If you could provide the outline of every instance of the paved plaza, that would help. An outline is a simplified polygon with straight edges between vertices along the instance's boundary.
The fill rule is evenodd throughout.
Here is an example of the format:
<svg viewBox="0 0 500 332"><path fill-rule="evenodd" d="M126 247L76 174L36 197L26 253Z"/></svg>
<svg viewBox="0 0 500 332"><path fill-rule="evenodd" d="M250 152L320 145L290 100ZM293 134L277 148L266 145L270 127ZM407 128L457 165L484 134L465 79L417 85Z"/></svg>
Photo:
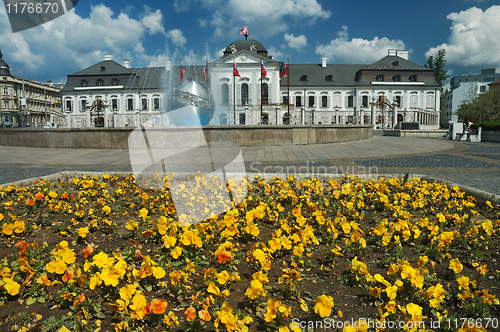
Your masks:
<svg viewBox="0 0 500 332"><path fill-rule="evenodd" d="M282 146L241 147L247 173L311 173L321 175L342 175L347 172L351 174L370 175L395 174L426 175L500 196L500 144L483 142L477 143L454 141L443 138L404 138L375 135L372 139L362 141L326 144ZM0 146L0 185L34 177L41 177L64 171L103 172L132 172L128 149L58 149ZM174 156L180 165L192 164L193 154L182 153Z"/></svg>

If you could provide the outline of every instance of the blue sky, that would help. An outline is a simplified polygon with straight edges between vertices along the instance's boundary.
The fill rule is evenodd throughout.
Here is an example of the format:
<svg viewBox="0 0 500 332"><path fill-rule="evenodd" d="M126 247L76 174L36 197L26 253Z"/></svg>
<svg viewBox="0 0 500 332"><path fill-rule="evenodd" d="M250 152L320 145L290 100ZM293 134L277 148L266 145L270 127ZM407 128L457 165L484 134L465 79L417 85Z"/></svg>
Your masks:
<svg viewBox="0 0 500 332"><path fill-rule="evenodd" d="M220 57L223 51L232 41L244 38L238 33L243 26L249 26L250 39L259 40L277 61L285 61L288 53L291 63L319 63L321 56L327 56L329 63L349 63L370 64L385 56L390 48L409 50L409 60L422 65L442 47L447 50L447 68L451 76L479 73L481 68L496 68L500 73L500 6L497 0L421 0L415 1L387 0L383 1L291 0L181 0L140 2L127 0L113 0L104 2L80 0L75 9L52 21L37 27L13 34L4 7L0 7L0 48L8 65L31 80L64 82L68 75L100 61L109 53L119 63L129 59L132 67L163 65L167 59L172 59L177 65L179 56L183 57L183 65L203 64L207 56L211 61Z"/></svg>

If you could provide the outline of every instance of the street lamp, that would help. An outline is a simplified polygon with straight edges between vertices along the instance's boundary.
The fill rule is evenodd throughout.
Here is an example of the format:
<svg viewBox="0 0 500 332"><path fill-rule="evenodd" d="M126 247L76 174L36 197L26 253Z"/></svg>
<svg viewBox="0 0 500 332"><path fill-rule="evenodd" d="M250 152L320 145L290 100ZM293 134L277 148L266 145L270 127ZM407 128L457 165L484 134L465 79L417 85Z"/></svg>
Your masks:
<svg viewBox="0 0 500 332"><path fill-rule="evenodd" d="M21 99L20 98L21 106L21 116L24 118L26 115L26 99L25 88L24 84L25 78L21 78L22 82L22 87L23 95ZM0 69L5 69L11 71L12 71L19 73L22 77L26 76L22 73L16 70L9 67L4 66L0 66ZM22 126L24 126L24 121L22 121ZM27 120L28 124L26 125L29 125L29 123Z"/></svg>

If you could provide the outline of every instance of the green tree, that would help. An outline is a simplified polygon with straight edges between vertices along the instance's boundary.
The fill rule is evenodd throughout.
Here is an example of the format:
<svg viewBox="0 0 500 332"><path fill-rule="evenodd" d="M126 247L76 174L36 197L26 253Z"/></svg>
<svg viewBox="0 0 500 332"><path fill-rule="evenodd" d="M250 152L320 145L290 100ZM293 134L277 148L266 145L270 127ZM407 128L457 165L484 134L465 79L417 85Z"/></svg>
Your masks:
<svg viewBox="0 0 500 332"><path fill-rule="evenodd" d="M487 121L491 121L500 120L500 89L491 89L488 91L475 96L472 95L462 101L457 110L457 116L462 119L476 123Z"/></svg>
<svg viewBox="0 0 500 332"><path fill-rule="evenodd" d="M425 66L426 67L434 71L435 77L441 89L445 82L449 77L447 74L447 70L444 69L446 62L445 56L446 56L446 49L440 49L435 57L434 56L430 56Z"/></svg>

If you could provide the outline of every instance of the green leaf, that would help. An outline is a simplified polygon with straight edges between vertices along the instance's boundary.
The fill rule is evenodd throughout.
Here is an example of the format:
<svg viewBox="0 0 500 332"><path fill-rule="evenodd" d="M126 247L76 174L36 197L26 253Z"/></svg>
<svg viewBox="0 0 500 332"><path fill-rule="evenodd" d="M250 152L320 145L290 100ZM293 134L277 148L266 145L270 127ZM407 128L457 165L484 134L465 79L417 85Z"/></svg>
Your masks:
<svg viewBox="0 0 500 332"><path fill-rule="evenodd" d="M30 297L26 300L26 303L27 305L31 305L35 303L35 302L38 300L32 297Z"/></svg>
<svg viewBox="0 0 500 332"><path fill-rule="evenodd" d="M40 296L35 300L40 303L45 303L46 301L46 300L44 296Z"/></svg>

